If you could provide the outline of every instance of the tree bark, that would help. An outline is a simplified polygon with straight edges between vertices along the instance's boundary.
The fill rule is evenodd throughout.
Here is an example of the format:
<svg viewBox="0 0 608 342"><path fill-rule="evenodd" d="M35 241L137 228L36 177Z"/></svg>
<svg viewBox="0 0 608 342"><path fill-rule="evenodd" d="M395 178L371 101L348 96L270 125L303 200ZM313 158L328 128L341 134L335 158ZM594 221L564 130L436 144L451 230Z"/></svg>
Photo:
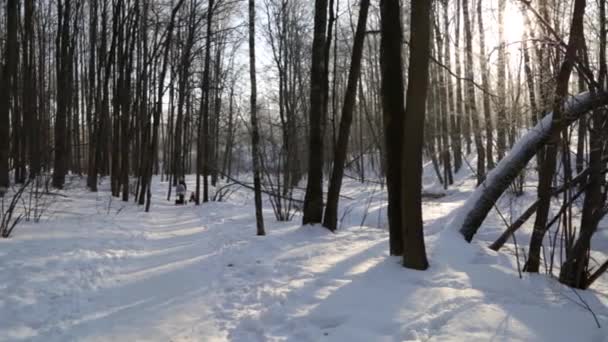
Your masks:
<svg viewBox="0 0 608 342"><path fill-rule="evenodd" d="M327 18L327 0L315 0L314 32L313 39L310 84L311 88L310 95L309 122L309 136L308 175L303 212L303 224L312 224L321 223L323 212L323 192L322 188L323 176L323 132L324 106L325 100L323 94L327 86L323 83L328 80L323 76L326 70L325 59L325 49Z"/></svg>
<svg viewBox="0 0 608 342"><path fill-rule="evenodd" d="M369 4L370 0L361 0L358 21L354 41L350 67L341 118L337 142L335 148L334 162L329 185L323 225L332 231L336 230L337 226L338 203L344 170L344 165L346 158L348 149L348 145L357 91L357 83L359 78L361 67L361 60L363 49Z"/></svg>
<svg viewBox="0 0 608 342"><path fill-rule="evenodd" d="M11 89L13 85L14 73L16 69L17 59L15 54L17 50L17 19L19 15L18 10L18 0L7 0L6 5L6 34L5 53L3 70L0 81L1 88L0 91L0 196L3 196L9 185L9 173L10 123Z"/></svg>
<svg viewBox="0 0 608 342"><path fill-rule="evenodd" d="M401 23L401 10L398 0L381 0L380 4L381 18L381 49L380 53L381 75L381 87L385 142L386 148L386 176L388 199L389 246L391 255L403 255L405 246L403 234L402 197L401 190L403 166L400 160L402 158L404 119L405 112L404 103L404 91L402 53L401 47L403 41Z"/></svg>
<svg viewBox="0 0 608 342"><path fill-rule="evenodd" d="M70 81L69 64L71 62L69 54L71 6L71 1L62 2L61 0L57 2L59 20L57 38L56 40L57 50L57 109L54 130L54 148L54 165L52 185L56 188L63 189L67 167L67 160L66 156L68 152L67 125L67 120L69 108L69 93L68 89Z"/></svg>
<svg viewBox="0 0 608 342"><path fill-rule="evenodd" d="M256 76L255 53L255 0L249 0L249 52L250 74L251 91L250 106L250 111L252 131L252 153L253 167L254 189L254 196L256 220L257 234L259 236L265 235L262 207L262 194L260 173L259 132L257 121L257 89Z"/></svg>
<svg viewBox="0 0 608 342"><path fill-rule="evenodd" d="M493 155L493 132L490 97L487 91L483 93L483 100L484 114L486 138L486 151L487 167L488 171L493 169L495 165ZM477 7L477 11L479 34L480 53L479 58L481 71L482 87L489 90L489 72L486 60L485 34L483 21L482 6L483 0L478 0Z"/></svg>
<svg viewBox="0 0 608 342"><path fill-rule="evenodd" d="M403 199L402 204L405 250L403 261L405 267L421 270L428 268L424 239L421 197L422 185L422 148L424 136L424 125L426 100L428 84L428 69L430 57L430 1L412 1L411 10L410 59L409 65L404 126L404 138L401 162L403 167L401 195Z"/></svg>
<svg viewBox="0 0 608 342"><path fill-rule="evenodd" d="M507 140L507 129L512 123L507 121L506 102L506 55L504 37L504 15L506 3L506 0L498 0L498 43L497 78L497 118L496 122L497 132L497 148L498 160L501 160L506 152Z"/></svg>
<svg viewBox="0 0 608 342"><path fill-rule="evenodd" d="M473 82L467 80L466 85L466 94L467 98L465 104L465 113L467 113L467 118L464 119L468 121L470 116L477 154L477 168L476 173L478 185L482 183L485 178L485 148L484 148L481 136L479 120L479 116L476 105L476 101L475 88ZM465 58L466 56L465 71L466 77L470 80L474 80L474 71L472 37L471 23L469 9L469 0L462 0L465 40ZM469 135L471 131L465 132L465 135Z"/></svg>

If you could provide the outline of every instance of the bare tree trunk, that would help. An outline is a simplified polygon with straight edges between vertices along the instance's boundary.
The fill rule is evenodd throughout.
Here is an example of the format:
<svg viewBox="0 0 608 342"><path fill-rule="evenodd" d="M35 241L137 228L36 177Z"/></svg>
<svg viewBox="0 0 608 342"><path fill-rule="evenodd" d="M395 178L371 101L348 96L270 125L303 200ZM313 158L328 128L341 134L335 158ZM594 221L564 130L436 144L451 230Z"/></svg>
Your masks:
<svg viewBox="0 0 608 342"><path fill-rule="evenodd" d="M401 162L403 167L401 195L403 200L402 205L405 251L403 259L403 266L423 271L428 268L424 239L421 196L422 188L422 151L424 136L424 125L426 100L428 84L428 71L430 56L430 1L412 1L411 8L411 23L410 56L404 127L404 138Z"/></svg>
<svg viewBox="0 0 608 342"><path fill-rule="evenodd" d="M228 120L227 130L228 130L226 139L222 170L222 175L226 175L229 177L231 176L230 161L232 158L233 143L234 135L234 112L234 83L236 82L236 78L232 82L230 89L229 101Z"/></svg>
<svg viewBox="0 0 608 342"><path fill-rule="evenodd" d="M476 103L475 87L471 81L467 81L466 92L465 112L468 113L466 120L468 121L470 115L472 123L472 128L478 157L477 160L477 168L476 173L478 185L482 183L485 178L485 148L484 148L481 136L479 120L479 114L477 110ZM469 0L462 0L465 40L465 58L466 56L465 71L466 77L470 80L474 80L474 74L473 70L474 66L473 59L472 34L469 7L468 8ZM464 134L467 135L466 129Z"/></svg>
<svg viewBox="0 0 608 342"><path fill-rule="evenodd" d="M88 82L89 92L87 101L88 145L88 154L87 185L91 191L97 191L97 176L96 151L96 140L97 132L99 128L97 122L99 120L98 105L97 107L98 100L97 93L99 85L96 81L97 69L96 63L97 37L97 28L98 2L95 0L89 2L89 45Z"/></svg>
<svg viewBox="0 0 608 342"><path fill-rule="evenodd" d="M527 31L530 26L528 17L526 15L525 20L526 25L523 31L522 40L522 49L524 65L524 69L528 91L528 97L530 105L531 117L531 121L534 126L537 122L538 108L536 96L536 90L532 68L529 48L528 43L528 38Z"/></svg>
<svg viewBox="0 0 608 342"><path fill-rule="evenodd" d="M17 19L19 15L18 10L18 0L7 0L6 5L6 27L7 31L6 38L4 64L0 82L1 87L0 92L0 195L3 195L9 185L9 167L10 129L9 131L10 124L11 90L14 80L14 73L16 70L17 58L16 54L17 48Z"/></svg>
<svg viewBox="0 0 608 342"><path fill-rule="evenodd" d="M363 49L369 4L370 0L361 0L359 12L359 16L355 35L347 86L344 98L344 102L335 152L334 161L328 191L323 225L332 231L336 230L337 226L338 203L344 170L344 164L346 159L351 126L357 91L357 83L359 79L361 67L361 60Z"/></svg>
<svg viewBox="0 0 608 342"><path fill-rule="evenodd" d="M69 65L70 61L69 53L71 6L71 1L67 1L63 2L60 0L57 3L59 20L57 38L56 42L57 48L57 110L54 131L55 144L54 159L53 186L61 189L64 185L67 168L67 129L67 119L69 108L69 94L68 89L70 81Z"/></svg>
<svg viewBox="0 0 608 342"><path fill-rule="evenodd" d="M449 118L449 107L448 103L449 97L448 85L446 82L445 70L441 69L435 68L435 73L438 77L437 89L439 96L439 107L438 127L440 128L441 146L441 157L443 165L444 183L444 188L447 189L448 185L454 184L449 145L449 132L448 128ZM450 56L443 56L443 46L444 42L438 28L440 27L439 22L439 17L437 17L437 29L435 33L435 39L437 43L437 56L438 60L443 62L446 59ZM447 40L444 43L449 44Z"/></svg>
<svg viewBox="0 0 608 342"><path fill-rule="evenodd" d="M404 105L404 93L402 53L401 46L403 41L401 23L401 9L397 0L381 0L380 6L381 14L381 52L380 56L381 70L382 102L385 132L386 157L386 170L388 201L389 245L391 255L403 255L405 243L403 234L402 195L402 182L403 166L401 162L403 146L403 135L405 110Z"/></svg>
<svg viewBox="0 0 608 342"><path fill-rule="evenodd" d="M35 54L34 41L34 26L35 4L34 0L26 0L24 4L24 28L23 51L23 86L22 107L23 109L26 133L23 138L27 145L27 158L29 161L29 178L32 179L40 173L40 160L38 122L38 118L36 106L37 101L36 82Z"/></svg>
<svg viewBox="0 0 608 342"><path fill-rule="evenodd" d="M454 171L457 172L462 168L462 134L463 108L462 85L462 81L459 77L456 81L456 102L454 110L453 108L452 131L452 141L454 152ZM461 75L461 62L460 39L460 6L461 0L455 0L456 6L455 12L456 14L456 20L454 48L455 52L455 69L457 75ZM445 44L448 46L451 44Z"/></svg>
<svg viewBox="0 0 608 342"><path fill-rule="evenodd" d="M483 93L483 100L484 114L486 138L486 147L487 167L488 171L494 169L493 148L493 130L491 112L491 106L490 97L487 91ZM482 10L482 0L478 0L477 5L477 11L479 34L480 53L479 57L481 70L482 87L489 90L489 72L486 60L485 35Z"/></svg>
<svg viewBox="0 0 608 342"><path fill-rule="evenodd" d="M205 51L203 77L201 85L202 92L201 107L201 111L199 120L197 158L197 170L202 168L203 182L203 202L208 202L208 190L209 160L208 156L209 152L209 95L210 89L209 85L210 79L210 75L211 43L214 0L209 0L207 12L206 42ZM200 204L200 171L197 171L196 184L196 205Z"/></svg>
<svg viewBox="0 0 608 342"><path fill-rule="evenodd" d="M507 130L510 124L514 124L508 121L506 111L506 78L505 74L506 70L506 55L504 37L504 15L506 3L506 0L498 0L498 22L499 40L497 68L498 68L497 77L497 90L498 94L497 113L497 144L498 160L501 160L504 156L506 152L507 140Z"/></svg>
<svg viewBox="0 0 608 342"><path fill-rule="evenodd" d="M321 223L323 212L323 192L322 188L323 176L323 126L325 102L324 90L327 89L325 73L326 71L326 60L325 51L327 15L327 0L315 0L314 32L313 38L310 85L311 85L309 116L309 138L308 175L304 206L303 211L303 224L312 224Z"/></svg>
<svg viewBox="0 0 608 342"><path fill-rule="evenodd" d="M249 0L249 52L250 72L251 94L250 104L252 133L252 153L254 180L254 189L257 235L261 236L265 235L262 207L262 194L260 172L259 136L257 120L257 88L256 77L255 54L255 0Z"/></svg>

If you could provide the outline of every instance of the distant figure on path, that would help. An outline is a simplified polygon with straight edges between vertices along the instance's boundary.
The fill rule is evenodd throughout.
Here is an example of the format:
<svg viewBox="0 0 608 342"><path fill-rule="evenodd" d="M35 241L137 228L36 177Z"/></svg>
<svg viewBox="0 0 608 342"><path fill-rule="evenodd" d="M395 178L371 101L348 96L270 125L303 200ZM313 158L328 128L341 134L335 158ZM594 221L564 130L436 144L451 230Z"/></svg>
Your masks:
<svg viewBox="0 0 608 342"><path fill-rule="evenodd" d="M182 180L180 180L176 188L176 192L177 198L175 204L178 205L182 205L186 204L185 201L185 196L187 189L187 187L185 182L182 178Z"/></svg>

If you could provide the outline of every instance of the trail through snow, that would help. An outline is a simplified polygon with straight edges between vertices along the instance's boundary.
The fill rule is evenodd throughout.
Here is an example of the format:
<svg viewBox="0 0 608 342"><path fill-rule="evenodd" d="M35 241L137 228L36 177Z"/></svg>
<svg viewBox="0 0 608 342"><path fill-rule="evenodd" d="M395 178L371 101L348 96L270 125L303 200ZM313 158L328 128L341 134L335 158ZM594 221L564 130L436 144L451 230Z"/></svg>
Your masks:
<svg viewBox="0 0 608 342"><path fill-rule="evenodd" d="M268 237L256 237L252 195L245 190L237 192L229 201L200 205L177 206L163 200L167 184L156 181L151 214L132 204L109 199L107 192L89 193L78 183L51 207L52 215L39 224L25 224L17 228L13 238L0 241L0 341L368 341L508 341L608 341L608 329L597 329L591 315L572 291L546 276L525 276L520 281L514 259L510 252L496 253L483 247L503 229L491 216L478 242L468 246L449 223L471 192L474 179L461 177L460 184L441 198L428 200L424 206L426 233L431 268L424 273L401 268L398 258L388 256L388 235L386 229L386 192L379 187L346 181L341 212L346 214L336 235L316 226L300 227L298 215L293 222L277 223L269 209L265 211ZM608 324L608 282L604 277L592 290L579 292L605 328ZM600 241L608 241L608 234L603 234Z"/></svg>

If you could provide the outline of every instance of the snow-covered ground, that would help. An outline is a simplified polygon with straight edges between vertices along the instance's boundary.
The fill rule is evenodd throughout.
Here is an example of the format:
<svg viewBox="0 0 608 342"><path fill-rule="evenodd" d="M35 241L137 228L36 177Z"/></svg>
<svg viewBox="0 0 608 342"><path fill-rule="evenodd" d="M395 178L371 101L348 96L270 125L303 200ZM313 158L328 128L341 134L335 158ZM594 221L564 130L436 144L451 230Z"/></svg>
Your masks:
<svg viewBox="0 0 608 342"><path fill-rule="evenodd" d="M475 180L463 173L445 197L425 200L424 209L427 247L431 268L423 273L402 268L399 258L389 257L386 224L386 193L378 184L362 184L347 178L340 204L343 218L335 235L320 227L300 226L300 216L285 224L276 221L267 202L265 216L268 237L256 237L252 194L243 188L224 202L178 207L164 200L167 184L156 179L151 214L132 204L110 199L108 192L88 193L80 182L56 200L41 224L21 224L10 239L0 240L0 341L441 341L608 341L608 280L605 275L591 290L575 292L545 275L525 275L520 280L511 243L500 254L485 248L505 227L494 212L471 245L465 243L449 223L472 190ZM605 226L594 241L594 248L608 252L608 231ZM500 206L508 217L510 208L521 209L523 204L511 205L506 195ZM428 171L426 184L430 191L439 191ZM527 227L518 236L520 245L528 244ZM603 328L599 330L587 305L593 310ZM191 189L194 178L188 178Z"/></svg>

